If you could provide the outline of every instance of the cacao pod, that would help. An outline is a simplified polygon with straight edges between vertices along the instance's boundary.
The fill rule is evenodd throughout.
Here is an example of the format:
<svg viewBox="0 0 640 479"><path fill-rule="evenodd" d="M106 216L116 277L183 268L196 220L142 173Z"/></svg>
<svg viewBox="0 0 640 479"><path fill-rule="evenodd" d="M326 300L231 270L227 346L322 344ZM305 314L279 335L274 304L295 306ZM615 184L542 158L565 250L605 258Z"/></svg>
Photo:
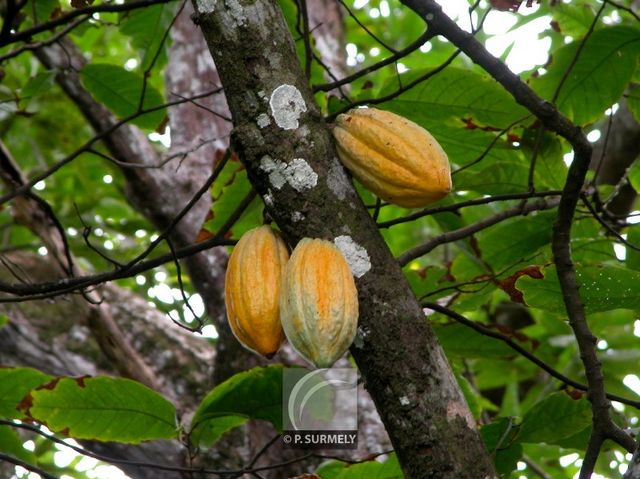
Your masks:
<svg viewBox="0 0 640 479"><path fill-rule="evenodd" d="M279 297L286 265L289 256L287 247L280 235L268 226L264 225L246 232L238 242L229 258L225 280L225 301L228 320L232 331L241 344L251 350L269 358L275 354L285 338L280 321Z"/></svg>
<svg viewBox="0 0 640 479"><path fill-rule="evenodd" d="M393 113L372 108L353 109L338 116L333 132L336 142L338 154L342 162L360 183L383 200L406 208L423 207L446 196L451 190L452 185L449 162L446 153L431 134L425 129L405 118Z"/></svg>
<svg viewBox="0 0 640 479"><path fill-rule="evenodd" d="M288 340L304 358L319 368L328 368L343 354L353 341L356 333L358 316L358 303L357 290L350 268L339 249L329 241L305 238L301 240L294 250L287 265L281 295L280 303L282 324Z"/></svg>

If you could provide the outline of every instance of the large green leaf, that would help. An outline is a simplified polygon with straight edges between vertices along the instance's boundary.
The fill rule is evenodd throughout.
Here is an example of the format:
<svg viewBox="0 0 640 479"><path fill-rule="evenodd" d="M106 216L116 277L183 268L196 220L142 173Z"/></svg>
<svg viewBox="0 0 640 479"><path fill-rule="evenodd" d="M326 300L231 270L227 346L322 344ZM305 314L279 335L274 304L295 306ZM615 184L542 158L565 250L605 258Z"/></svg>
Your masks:
<svg viewBox="0 0 640 479"><path fill-rule="evenodd" d="M200 404L193 418L190 436L193 444L209 446L219 439L223 433L232 428L240 425L249 419L261 419L269 421L279 430L283 428L282 411L282 385L283 367L279 365L273 365L266 367L258 367L235 375L210 391Z"/></svg>
<svg viewBox="0 0 640 479"><path fill-rule="evenodd" d="M446 325L435 326L434 329L438 337L440 343L449 357L470 358L510 358L517 354L503 342L497 339L483 335L468 327L457 323L453 323Z"/></svg>
<svg viewBox="0 0 640 479"><path fill-rule="evenodd" d="M511 96L491 78L469 70L453 67L449 67L384 104L383 107L418 122L421 117L428 117L441 121L450 118L470 120L474 123L501 129L528 115L527 111L515 102ZM404 86L427 73L427 70L409 72L400 78ZM394 92L397 88L397 81L394 77L381 91L381 96Z"/></svg>
<svg viewBox="0 0 640 479"><path fill-rule="evenodd" d="M570 36L576 39L581 38L586 34L593 22L595 15L591 5L585 2L576 2L572 4L559 2L552 9L553 18L557 27L562 34Z"/></svg>
<svg viewBox="0 0 640 479"><path fill-rule="evenodd" d="M556 444L561 440L572 436L590 425L591 421L591 408L589 402L585 399L573 399L564 392L558 392L549 396L535 405L525 414L516 440L525 443L539 443Z"/></svg>
<svg viewBox="0 0 640 479"><path fill-rule="evenodd" d="M554 212L537 212L524 217L514 218L500 223L477 236L479 247L482 254L482 259L498 271L519 261L531 258L539 248L549 244L551 237L551 227L555 217Z"/></svg>
<svg viewBox="0 0 640 479"><path fill-rule="evenodd" d="M105 64L88 64L81 70L81 79L83 84L97 100L103 103L117 115L121 118L127 117L137 112L143 92L144 81L142 76L115 65ZM144 128L155 129L165 116L164 108L133 118L130 122ZM159 91L147 83L144 93L143 109L148 109L162 105L164 101Z"/></svg>
<svg viewBox="0 0 640 479"><path fill-rule="evenodd" d="M587 41L578 59L572 67L569 75L565 78L566 72L573 62L580 44L576 41L557 50L552 56L552 61L546 74L532 80L530 85L543 97L551 101L557 88L564 79L557 101L557 105L563 113L576 123L581 125L592 123L602 115L604 111L619 99L630 80L636 68L638 55L640 51L640 30L624 26L616 26L596 30Z"/></svg>
<svg viewBox="0 0 640 479"><path fill-rule="evenodd" d="M165 35L171 23L174 16L175 4L171 3L164 3L137 10L130 11L120 24L120 31L124 34L132 37L132 43L136 48L140 50L142 58L141 66L141 70L145 71L150 67L154 57L158 54L158 66L163 65L166 61L166 42ZM165 44L161 43L165 40Z"/></svg>
<svg viewBox="0 0 640 479"><path fill-rule="evenodd" d="M20 413L17 408L19 403L28 392L37 387L51 380L51 377L39 371L29 368L0 368L0 417L11 419L23 418L24 414Z"/></svg>
<svg viewBox="0 0 640 479"><path fill-rule="evenodd" d="M28 394L21 403L21 409L31 418L45 425L54 432L61 432L73 438L106 441L113 441L136 444L146 440L177 438L176 412L174 406L156 392L137 382L128 379L107 377L69 378L64 377L55 379L51 382Z"/></svg>
<svg viewBox="0 0 640 479"><path fill-rule="evenodd" d="M495 140L496 133L475 129L465 128L463 123L446 123L432 118L416 116L415 120L422 126L428 129L446 151L454 171L458 168L466 166L469 167L453 175L453 183L454 189L459 191L464 190L474 191L484 194L495 194L517 192L525 190L527 186L528 163L525 159L521 150L515 148L502 139Z"/></svg>
<svg viewBox="0 0 640 479"><path fill-rule="evenodd" d="M587 312L591 313L612 310L621 308L634 309L640 309L640 272L616 266L599 266L577 267L577 273L581 297ZM550 311L565 311L555 267L541 268L544 275L544 279L533 279L526 275L517 280L516 287L523 292L525 301L530 306Z"/></svg>

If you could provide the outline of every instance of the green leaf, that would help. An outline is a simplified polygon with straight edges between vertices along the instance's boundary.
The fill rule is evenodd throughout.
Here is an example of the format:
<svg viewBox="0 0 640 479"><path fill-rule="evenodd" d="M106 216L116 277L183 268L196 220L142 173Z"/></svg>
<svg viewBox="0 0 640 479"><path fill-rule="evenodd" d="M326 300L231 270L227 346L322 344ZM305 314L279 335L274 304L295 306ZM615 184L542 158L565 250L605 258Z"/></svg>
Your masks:
<svg viewBox="0 0 640 479"><path fill-rule="evenodd" d="M514 440L518 429L515 425L513 418L502 418L502 419L484 426L480 429L480 433L487 449L494 458L494 464L498 473L503 477L507 477L516 467L518 461L522 456L522 445Z"/></svg>
<svg viewBox="0 0 640 479"><path fill-rule="evenodd" d="M7 323L8 325L9 320L8 316L4 314L0 314L0 329L6 325Z"/></svg>
<svg viewBox="0 0 640 479"><path fill-rule="evenodd" d="M549 396L532 407L524 416L517 440L524 443L539 443L556 444L561 440L574 435L591 424L591 408L589 402L585 399L574 400L564 392L558 392Z"/></svg>
<svg viewBox="0 0 640 479"><path fill-rule="evenodd" d="M630 168L628 172L628 179L632 187L637 191L635 192L640 192L640 161L635 161Z"/></svg>
<svg viewBox="0 0 640 479"><path fill-rule="evenodd" d="M631 88L625 99L626 104L629 110L633 115L636 121L639 122L640 120L640 91L636 86L635 88ZM638 191L637 187L634 184L634 188ZM637 185L637 180L635 182ZM635 166L632 168L636 168Z"/></svg>
<svg viewBox="0 0 640 479"><path fill-rule="evenodd" d="M551 101L558 86L565 79L556 103L560 110L578 125L592 123L602 115L604 111L620 98L636 69L638 53L640 52L640 30L624 26L616 26L597 30L588 39L578 59L573 66L569 75L565 78L566 72L574 60L581 42L574 42L559 49L552 55L552 61L546 74L532 80L531 84L536 92Z"/></svg>
<svg viewBox="0 0 640 479"><path fill-rule="evenodd" d="M43 71L30 78L20 92L20 96L22 100L30 99L47 91L54 85L56 72L52 70L48 71Z"/></svg>
<svg viewBox="0 0 640 479"><path fill-rule="evenodd" d="M483 260L492 266L494 270L499 271L520 261L531 258L538 249L550 243L551 237L551 228L556 215L552 212L537 212L524 217L514 218L500 223L477 236L478 241Z"/></svg>
<svg viewBox="0 0 640 479"><path fill-rule="evenodd" d="M497 339L483 335L468 327L457 323L452 323L445 325L434 325L434 329L440 343L444 349L448 357L473 358L508 358L513 357L516 353L503 342Z"/></svg>
<svg viewBox="0 0 640 479"><path fill-rule="evenodd" d="M60 4L58 0L31 0L28 8L24 8L22 12L28 12L33 19L34 24L40 23L50 19L54 11L58 8L60 8Z"/></svg>
<svg viewBox="0 0 640 479"><path fill-rule="evenodd" d="M174 17L175 4L164 3L164 4L153 5L143 9L137 9L129 12L120 24L120 32L131 37L133 46L140 50L142 58L141 67L141 71L147 71L160 48L160 53L155 66L162 66L166 61L166 40L165 35Z"/></svg>
<svg viewBox="0 0 640 479"><path fill-rule="evenodd" d="M404 477L395 454L391 454L389 458L384 462L372 461L368 461L356 464L350 464L339 461L330 461L320 466L315 472L323 479L401 479Z"/></svg>
<svg viewBox="0 0 640 479"><path fill-rule="evenodd" d="M393 99L384 103L383 107L419 123L415 118L428 117L441 121L447 118L469 119L476 123L502 129L522 118L528 116L528 112L514 101L512 97L493 79L472 71L450 66ZM421 70L409 72L401 76L402 85L405 85L429 72ZM382 90L380 96L397 91L397 79L393 78Z"/></svg>
<svg viewBox="0 0 640 479"><path fill-rule="evenodd" d="M577 275L580 288L580 295L588 313L607 311L621 308L634 309L640 309L640 272L616 266L589 266L577 268ZM530 306L549 311L565 311L555 267L540 268L544 275L544 279L535 279L525 276L517 280L516 287L524 293L525 302Z"/></svg>
<svg viewBox="0 0 640 479"><path fill-rule="evenodd" d="M627 247L626 250L626 263L627 267L640 272L640 251L635 250L631 248ZM632 244L636 245L640 245L640 227L637 226L629 228L627 235L627 240Z"/></svg>
<svg viewBox="0 0 640 479"><path fill-rule="evenodd" d="M215 182L212 188L213 203L209 220L202 226L214 234L218 232L252 188L247 176L246 169L234 155L229 161ZM238 238L248 230L262 224L262 203L259 198L255 198L239 220L234 223L228 235Z"/></svg>
<svg viewBox="0 0 640 479"><path fill-rule="evenodd" d="M576 39L582 38L587 32L594 21L595 15L590 5L586 3L571 4L563 3L557 3L551 10L553 14L553 18L562 34L570 36Z"/></svg>
<svg viewBox="0 0 640 479"><path fill-rule="evenodd" d="M0 425L0 451L1 451L15 458L17 458L29 463L36 463L36 458L33 452L29 451L23 447L23 442L24 442L13 428L4 425Z"/></svg>
<svg viewBox="0 0 640 479"><path fill-rule="evenodd" d="M98 101L103 103L119 117L124 118L137 112L143 92L143 76L130 72L119 66L107 64L87 64L81 71L81 79L83 84ZM155 129L165 117L164 108L133 118L130 122L146 129ZM148 109L162 105L164 101L159 91L147 83L144 93L143 109Z"/></svg>
<svg viewBox="0 0 640 479"><path fill-rule="evenodd" d="M281 432L283 426L282 417L282 383L283 367L279 365L272 365L267 367L259 367L236 374L210 391L200 404L193 418L190 436L193 444L209 446L218 440L224 432L245 422L249 419L261 419L269 421Z"/></svg>
<svg viewBox="0 0 640 479"><path fill-rule="evenodd" d="M51 377L39 371L29 368L0 368L0 417L11 419L19 419L25 417L17 408L21 400L33 389L51 380Z"/></svg>
<svg viewBox="0 0 640 479"><path fill-rule="evenodd" d="M45 425L54 432L61 432L73 438L106 441L114 441L135 444L148 440L177 438L176 412L173 405L156 392L137 382L128 379L107 377L71 378L55 378L51 382L30 393L22 402L22 410L31 418Z"/></svg>

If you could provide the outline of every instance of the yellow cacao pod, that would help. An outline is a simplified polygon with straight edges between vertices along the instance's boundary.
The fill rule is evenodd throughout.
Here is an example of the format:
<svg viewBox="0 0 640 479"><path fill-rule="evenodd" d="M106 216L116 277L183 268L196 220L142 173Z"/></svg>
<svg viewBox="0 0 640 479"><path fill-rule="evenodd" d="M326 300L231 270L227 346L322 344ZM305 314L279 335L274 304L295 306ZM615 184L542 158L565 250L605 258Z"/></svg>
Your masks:
<svg viewBox="0 0 640 479"><path fill-rule="evenodd" d="M269 358L277 352L285 338L280 321L279 297L286 265L289 255L286 245L278 233L266 225L246 232L238 242L229 258L225 281L225 302L229 324L236 338L247 348Z"/></svg>
<svg viewBox="0 0 640 479"><path fill-rule="evenodd" d="M333 133L336 140L338 154L342 162L360 183L383 200L406 208L423 207L446 196L451 190L452 186L449 161L445 152L432 135L422 127L394 113L372 108L351 109L337 117Z"/></svg>
<svg viewBox="0 0 640 479"><path fill-rule="evenodd" d="M304 358L319 368L328 368L343 354L353 341L356 333L358 316L358 300L356 286L348 264L339 249L329 241L305 238L295 248L287 265L280 301L282 325L289 341Z"/></svg>

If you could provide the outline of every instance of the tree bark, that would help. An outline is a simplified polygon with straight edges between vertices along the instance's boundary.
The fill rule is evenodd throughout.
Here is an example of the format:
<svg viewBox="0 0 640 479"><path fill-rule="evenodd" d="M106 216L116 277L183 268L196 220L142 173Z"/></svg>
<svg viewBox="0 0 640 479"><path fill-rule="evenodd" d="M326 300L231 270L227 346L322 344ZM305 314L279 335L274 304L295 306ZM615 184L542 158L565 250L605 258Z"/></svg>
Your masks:
<svg viewBox="0 0 640 479"><path fill-rule="evenodd" d="M219 72L234 121L233 143L268 211L293 246L301 237L319 237L349 245L347 257L358 274L357 282L360 306L358 335L351 350L364 377L366 385L380 413L407 477L494 477L493 465L480 439L473 419L441 349L401 271L337 160L329 130L318 111L297 59L292 41L281 12L273 2L257 1L249 5L195 0L196 16Z"/></svg>

